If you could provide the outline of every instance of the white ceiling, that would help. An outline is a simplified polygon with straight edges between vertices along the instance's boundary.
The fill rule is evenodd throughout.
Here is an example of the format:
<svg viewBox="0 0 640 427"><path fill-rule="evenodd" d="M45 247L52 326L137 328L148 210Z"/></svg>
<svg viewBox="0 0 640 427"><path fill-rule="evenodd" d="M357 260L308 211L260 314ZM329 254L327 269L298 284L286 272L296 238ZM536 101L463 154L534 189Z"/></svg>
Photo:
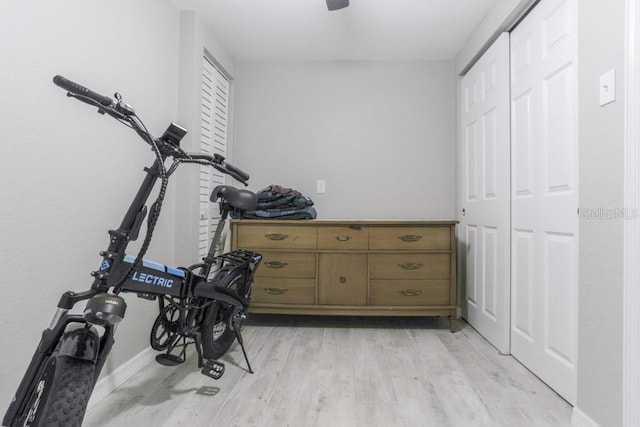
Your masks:
<svg viewBox="0 0 640 427"><path fill-rule="evenodd" d="M197 9L202 20L210 27L217 38L232 54L237 61L376 60L408 60L453 59L482 18L497 0L350 0L350 6L344 9L328 12L325 0L171 0L180 9Z"/></svg>

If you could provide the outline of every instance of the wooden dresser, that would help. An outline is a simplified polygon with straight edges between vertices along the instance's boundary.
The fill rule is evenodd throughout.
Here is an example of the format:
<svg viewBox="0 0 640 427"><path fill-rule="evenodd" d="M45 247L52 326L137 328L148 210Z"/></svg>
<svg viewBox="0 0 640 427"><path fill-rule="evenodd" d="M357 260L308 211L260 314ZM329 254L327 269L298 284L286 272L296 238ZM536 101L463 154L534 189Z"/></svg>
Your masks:
<svg viewBox="0 0 640 427"><path fill-rule="evenodd" d="M436 316L449 316L451 330L455 332L457 310L455 221L288 220L231 220L232 249L242 248L256 251L263 255L263 260L257 272L253 289L250 313L339 315Z"/></svg>

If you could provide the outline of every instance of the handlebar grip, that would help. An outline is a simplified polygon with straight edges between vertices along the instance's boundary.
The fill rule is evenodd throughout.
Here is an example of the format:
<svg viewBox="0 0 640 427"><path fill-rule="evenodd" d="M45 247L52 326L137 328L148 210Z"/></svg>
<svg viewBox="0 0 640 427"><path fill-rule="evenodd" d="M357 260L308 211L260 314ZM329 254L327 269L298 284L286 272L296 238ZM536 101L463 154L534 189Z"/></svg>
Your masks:
<svg viewBox="0 0 640 427"><path fill-rule="evenodd" d="M205 160L211 162L213 159L214 158L210 155L201 153L189 153L188 156L194 159Z"/></svg>
<svg viewBox="0 0 640 427"><path fill-rule="evenodd" d="M247 182L251 176L249 174L234 166L224 161L224 157L220 156L218 153L213 156L202 153L189 153L189 157L194 159L205 160L211 163L214 168L222 173L230 176L247 186Z"/></svg>
<svg viewBox="0 0 640 427"><path fill-rule="evenodd" d="M225 165L228 171L232 174L236 175L241 178L240 181L245 181L249 180L250 176L249 174L234 166L226 162L225 161Z"/></svg>
<svg viewBox="0 0 640 427"><path fill-rule="evenodd" d="M246 186L248 185L246 181L248 180L248 174L246 179L242 176L235 173L235 172L228 169L226 163L225 165L213 164L213 167L217 170L232 177Z"/></svg>
<svg viewBox="0 0 640 427"><path fill-rule="evenodd" d="M106 106L110 106L115 102L111 98L97 93L90 90L85 87L63 77L59 75L55 75L53 79L54 84L72 93L86 97L91 99L102 105Z"/></svg>

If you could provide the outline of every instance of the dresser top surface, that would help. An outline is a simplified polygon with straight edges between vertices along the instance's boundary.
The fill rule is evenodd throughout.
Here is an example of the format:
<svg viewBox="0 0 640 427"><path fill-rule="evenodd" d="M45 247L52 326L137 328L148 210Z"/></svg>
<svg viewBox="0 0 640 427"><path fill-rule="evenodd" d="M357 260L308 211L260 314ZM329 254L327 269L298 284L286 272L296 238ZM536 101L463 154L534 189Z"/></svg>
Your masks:
<svg viewBox="0 0 640 427"><path fill-rule="evenodd" d="M231 223L248 224L263 225L267 224L272 225L302 225L300 226L325 225L329 226L334 225L352 225L375 226L451 226L460 223L456 220L383 220L361 219L323 219L301 220L255 219L232 219Z"/></svg>

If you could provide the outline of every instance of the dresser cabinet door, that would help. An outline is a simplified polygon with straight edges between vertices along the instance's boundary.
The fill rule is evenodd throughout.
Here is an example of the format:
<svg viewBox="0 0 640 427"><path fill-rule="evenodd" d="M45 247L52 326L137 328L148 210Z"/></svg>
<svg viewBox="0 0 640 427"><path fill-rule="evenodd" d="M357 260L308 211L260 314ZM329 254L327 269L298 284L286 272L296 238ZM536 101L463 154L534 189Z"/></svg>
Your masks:
<svg viewBox="0 0 640 427"><path fill-rule="evenodd" d="M319 254L319 303L330 305L367 305L367 254L351 254L341 253L339 254Z"/></svg>

